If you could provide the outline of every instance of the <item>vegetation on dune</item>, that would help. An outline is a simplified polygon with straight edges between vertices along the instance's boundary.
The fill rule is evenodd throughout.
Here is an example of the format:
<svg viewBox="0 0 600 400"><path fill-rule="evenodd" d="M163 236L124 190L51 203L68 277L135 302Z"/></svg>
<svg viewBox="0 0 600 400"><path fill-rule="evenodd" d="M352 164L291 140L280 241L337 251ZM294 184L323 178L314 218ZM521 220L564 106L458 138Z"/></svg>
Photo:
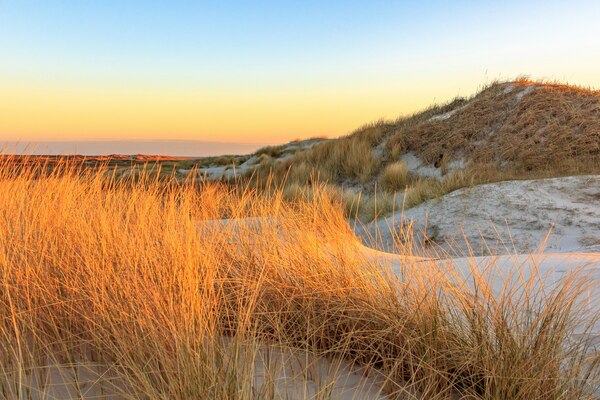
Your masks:
<svg viewBox="0 0 600 400"><path fill-rule="evenodd" d="M380 178L380 182L382 187L387 190L394 192L404 189L409 184L409 180L410 176L409 169L406 162L402 161L398 161L387 165L384 170Z"/></svg>
<svg viewBox="0 0 600 400"><path fill-rule="evenodd" d="M600 92L566 85L520 79L513 82L493 83L470 98L457 98L445 105L435 106L417 114L392 121L381 121L367 125L346 136L316 144L310 148L297 151L280 163L273 157L248 174L260 185L266 177L290 184L304 184L312 182L315 177L342 188L352 186L361 190L363 199L372 198L376 189L399 193L396 197L406 199L406 208L465 186L509 179L528 179L600 172ZM407 154L413 155L431 167L436 167L442 176L440 180L403 171L401 157ZM368 218L374 215L365 206L361 215ZM286 146L281 147L276 151L281 152Z"/></svg>
<svg viewBox="0 0 600 400"><path fill-rule="evenodd" d="M583 277L571 276L554 289L540 292L535 272L528 282L510 279L499 293L491 291L493 259L484 274L473 265L473 280L464 283L454 266L404 261L397 276L383 262L361 253L347 225L339 202L317 183L288 202L282 189L258 194L256 190L213 183L164 181L148 174L115 180L110 171L59 165L50 170L34 163L18 169L6 163L0 164L0 388L4 399L53 397L56 370L64 372L61 386L72 384L72 397L93 396L83 378L87 373L102 395L113 393L122 398L180 399L199 398L228 399L278 398L276 372L268 367L259 373L255 362L265 345L288 350L307 361L303 375L309 377L320 357L348 360L363 368L365 374L382 377L384 391L390 398L563 399L589 399L598 382L598 361L584 335L572 336L576 317L583 317L578 300L586 288ZM332 383L316 385L316 398L332 398Z"/></svg>
<svg viewBox="0 0 600 400"><path fill-rule="evenodd" d="M516 171L544 170L557 163L564 163L574 159L585 161L594 156L597 161L600 154L600 93L573 87L525 81L518 81L510 83L497 83L486 88L470 99L452 103L447 118L431 119L417 118L392 134L386 144L390 153L397 154L401 151L412 151L431 164L463 158L475 164L497 164L500 170L503 164Z"/></svg>
<svg viewBox="0 0 600 400"><path fill-rule="evenodd" d="M363 134L356 133L334 140L319 143L309 149L297 152L289 159L279 164L271 171L278 176L284 176L289 172L288 180L300 183L306 183L311 181L313 177L318 175L319 179L334 182L346 180L356 180L365 184L379 166L379 160L373 153L373 147L378 143L385 130L378 124L374 124L360 130Z"/></svg>

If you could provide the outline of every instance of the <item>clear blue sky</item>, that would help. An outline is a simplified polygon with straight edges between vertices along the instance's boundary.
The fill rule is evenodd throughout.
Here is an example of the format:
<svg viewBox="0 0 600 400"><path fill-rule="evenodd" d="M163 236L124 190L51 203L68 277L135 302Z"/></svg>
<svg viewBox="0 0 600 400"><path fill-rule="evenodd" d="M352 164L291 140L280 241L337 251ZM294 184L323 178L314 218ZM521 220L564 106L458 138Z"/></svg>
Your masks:
<svg viewBox="0 0 600 400"><path fill-rule="evenodd" d="M171 138L247 142L277 142L314 135L336 136L380 117L392 117L413 112L436 101L445 101L457 95L468 95L493 78L508 79L524 73L536 78L557 79L587 86L600 87L600 1L473 1L391 2L377 1L296 2L88 1L0 1L0 138L26 140L88 138L167 139Z"/></svg>

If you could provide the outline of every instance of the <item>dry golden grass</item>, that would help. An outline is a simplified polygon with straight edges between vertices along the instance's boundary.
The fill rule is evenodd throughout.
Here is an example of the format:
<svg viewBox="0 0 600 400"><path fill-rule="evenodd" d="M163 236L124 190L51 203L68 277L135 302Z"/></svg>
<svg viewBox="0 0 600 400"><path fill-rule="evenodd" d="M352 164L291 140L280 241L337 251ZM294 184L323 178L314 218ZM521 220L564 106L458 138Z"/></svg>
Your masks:
<svg viewBox="0 0 600 400"><path fill-rule="evenodd" d="M411 208L428 200L440 197L455 190L466 187L473 186L476 182L479 183L485 181L482 179L478 181L475 177L469 176L469 174L461 171L455 171L446 175L440 180L432 178L422 178L416 181L412 185L408 187L403 203L405 208ZM486 178L485 182L489 182Z"/></svg>
<svg viewBox="0 0 600 400"><path fill-rule="evenodd" d="M582 163L600 160L600 92L570 86L526 81L519 81L511 83L495 83L468 100L450 105L454 112L449 118L432 121L417 115L410 123L400 124L396 132L389 137L386 146L391 153L406 151L413 152L429 163L440 163L444 161L462 158L475 164L496 164L498 168L519 171L537 171L552 168L559 173L563 172L557 167L577 160Z"/></svg>
<svg viewBox="0 0 600 400"><path fill-rule="evenodd" d="M266 193L214 184L166 182L143 174L135 180L114 180L106 170L82 170L62 164L50 171L35 163L16 170L11 164L0 164L0 394L7 399L42 398L53 389L42 383L52 367L72 372L69 381L79 383L85 367L98 372L93 383L120 398L176 399L274 399L276 382L267 370L265 384L257 388L254 358L261 346L271 345L316 359L322 357L347 359L386 379L385 390L390 398L563 399L589 399L598 382L598 357L588 359L590 349L585 340L572 337L574 319L580 311L576 300L586 287L574 276L552 291L535 291L535 273L530 284L513 287L508 281L501 293L491 292L490 274L473 271L473 281L463 282L452 265L401 263L399 276L389 271L383 263L362 254L348 227L339 202L315 185L310 195L287 203L281 190ZM90 396L82 383L76 386L74 398ZM324 386L316 398L329 399L332 393Z"/></svg>
<svg viewBox="0 0 600 400"><path fill-rule="evenodd" d="M600 173L600 92L588 89L548 82L536 82L521 77L512 83L492 83L470 98L457 98L446 104L432 107L422 112L393 121L381 121L365 126L346 136L318 144L309 149L299 151L284 162L272 162L265 165L260 176L265 177L272 173L276 181L303 184L312 182L312 176L336 185L352 184L371 195L377 186L389 191L403 189L406 184L398 164L400 155L410 152L431 165L438 167L445 176L453 172L448 166L454 161L465 164L464 177L459 180L454 176L443 182L424 179L411 182L412 198L425 200L461 187L458 183L472 184L487 183L503 179L524 179L540 177L553 177L585 173Z"/></svg>
<svg viewBox="0 0 600 400"><path fill-rule="evenodd" d="M311 181L312 177L318 176L323 181L335 182L346 179L357 180L365 184L376 171L380 163L379 159L373 155L373 148L385 133L385 123L376 123L364 127L355 133L335 140L319 143L306 150L297 152L289 159L277 165L273 172L278 179L284 177L288 180L303 184Z"/></svg>
<svg viewBox="0 0 600 400"><path fill-rule="evenodd" d="M391 193L387 191L380 191L376 190L373 194L362 194L354 198L342 198L343 205L350 199L355 207L350 208L351 212L346 214L349 217L357 217L361 220L370 221L392 214L396 209L397 199L395 193ZM344 210L348 210L347 206Z"/></svg>
<svg viewBox="0 0 600 400"><path fill-rule="evenodd" d="M406 162L399 161L387 165L384 170L380 178L380 183L382 188L389 191L394 192L405 189L409 182L409 170Z"/></svg>
<svg viewBox="0 0 600 400"><path fill-rule="evenodd" d="M255 153L256 156L266 155L277 158L277 157L281 157L287 148L287 146L285 145L278 145L274 146L266 146L257 150Z"/></svg>

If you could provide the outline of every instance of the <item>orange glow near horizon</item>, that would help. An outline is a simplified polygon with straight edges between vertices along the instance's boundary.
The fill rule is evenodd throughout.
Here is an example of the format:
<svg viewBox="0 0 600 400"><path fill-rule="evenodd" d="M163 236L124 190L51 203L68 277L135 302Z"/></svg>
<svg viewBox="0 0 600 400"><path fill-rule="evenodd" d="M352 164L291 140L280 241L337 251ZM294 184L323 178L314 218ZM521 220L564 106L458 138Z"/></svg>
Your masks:
<svg viewBox="0 0 600 400"><path fill-rule="evenodd" d="M335 136L349 132L361 125L382 118L396 118L403 112L427 103L425 99L418 101L403 99L401 91L395 94L376 88L351 93L347 90L314 91L286 90L261 91L256 94L212 91L129 89L113 88L21 87L3 88L4 95L0 98L0 122L5 140L136 139L190 139L238 142L279 142L311 136Z"/></svg>
<svg viewBox="0 0 600 400"><path fill-rule="evenodd" d="M67 84L46 85L21 83L0 85L3 94L0 98L0 139L10 141L81 140L194 140L245 143L279 143L316 136L333 137L349 133L362 125L382 118L391 119L419 111L430 105L443 103L459 95L466 96L472 95L481 87L480 83L463 79L450 82L432 82L426 86L418 80L400 87L377 85L372 86L304 88L295 87L247 88L238 91L234 88L216 89L99 86Z"/></svg>

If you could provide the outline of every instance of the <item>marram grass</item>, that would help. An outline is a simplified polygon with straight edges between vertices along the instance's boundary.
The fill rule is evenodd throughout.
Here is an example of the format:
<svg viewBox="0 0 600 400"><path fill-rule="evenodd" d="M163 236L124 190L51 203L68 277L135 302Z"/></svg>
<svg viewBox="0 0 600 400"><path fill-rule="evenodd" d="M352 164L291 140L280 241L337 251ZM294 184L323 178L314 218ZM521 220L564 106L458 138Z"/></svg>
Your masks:
<svg viewBox="0 0 600 400"><path fill-rule="evenodd" d="M358 366L364 375L379 377L381 394L393 399L593 399L598 377L598 361L586 339L573 339L574 324L581 315L578 299L585 290L583 276L574 276L549 293L536 292L533 284L520 291L507 286L500 294L490 291L489 275L475 272L472 281L464 284L450 265L442 271L434 262L402 265L400 276L363 252L346 224L341 205L324 190L313 190L301 199L287 202L282 191L263 193L220 185L161 181L148 176L116 180L107 168L85 169L73 164L53 166L31 163L19 168L7 157L0 163L0 399L78 398L187 399L248 399L279 398L277 374L268 367L258 375L256 360L265 347L295 354L305 360L303 374L311 376L311 366L320 359L341 360ZM299 397L336 398L330 383L324 383Z"/></svg>

